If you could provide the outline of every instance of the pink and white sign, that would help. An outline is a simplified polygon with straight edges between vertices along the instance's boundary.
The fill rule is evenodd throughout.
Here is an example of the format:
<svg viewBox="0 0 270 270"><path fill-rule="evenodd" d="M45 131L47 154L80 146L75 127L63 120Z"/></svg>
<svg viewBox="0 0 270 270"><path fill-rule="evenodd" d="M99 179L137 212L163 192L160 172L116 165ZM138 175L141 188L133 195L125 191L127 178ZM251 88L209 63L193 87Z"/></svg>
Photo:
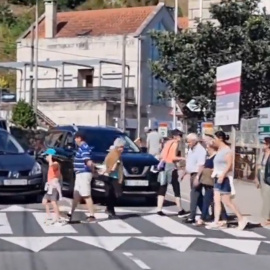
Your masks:
<svg viewBox="0 0 270 270"><path fill-rule="evenodd" d="M221 66L217 68L216 77L217 82L216 91L216 107L215 124L216 126L229 125L234 125L239 123L239 106L240 102L241 82L242 65L242 61L238 61L225 65Z"/></svg>

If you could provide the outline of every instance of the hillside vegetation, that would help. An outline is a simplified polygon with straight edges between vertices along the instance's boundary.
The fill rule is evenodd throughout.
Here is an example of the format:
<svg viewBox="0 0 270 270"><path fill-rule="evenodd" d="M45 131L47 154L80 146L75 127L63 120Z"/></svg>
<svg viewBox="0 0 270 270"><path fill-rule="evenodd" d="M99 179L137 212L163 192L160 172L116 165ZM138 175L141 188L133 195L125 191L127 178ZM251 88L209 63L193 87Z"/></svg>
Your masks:
<svg viewBox="0 0 270 270"><path fill-rule="evenodd" d="M0 0L0 62L16 61L16 40L31 24L34 20L35 16L35 8L36 0ZM119 7L130 7L141 6L156 5L160 0L58 0L58 11L79 10L101 9ZM0 88L8 88L15 91L16 83L15 71L11 70L7 71L7 70L0 69ZM179 5L181 9L180 14L187 16L187 4L188 0L179 0ZM44 7L43 0L39 0L39 12L41 15L44 11ZM174 0L162 0L169 6L174 6Z"/></svg>

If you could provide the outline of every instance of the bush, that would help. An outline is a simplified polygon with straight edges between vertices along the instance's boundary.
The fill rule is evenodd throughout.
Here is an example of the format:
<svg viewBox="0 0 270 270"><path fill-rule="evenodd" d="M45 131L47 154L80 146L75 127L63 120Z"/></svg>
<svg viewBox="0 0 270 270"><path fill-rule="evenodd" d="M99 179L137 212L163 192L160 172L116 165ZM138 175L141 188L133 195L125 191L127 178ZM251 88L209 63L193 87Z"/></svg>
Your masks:
<svg viewBox="0 0 270 270"><path fill-rule="evenodd" d="M23 100L19 100L18 102L13 109L12 114L12 122L17 126L24 128L32 128L36 126L36 116L33 110L32 106Z"/></svg>

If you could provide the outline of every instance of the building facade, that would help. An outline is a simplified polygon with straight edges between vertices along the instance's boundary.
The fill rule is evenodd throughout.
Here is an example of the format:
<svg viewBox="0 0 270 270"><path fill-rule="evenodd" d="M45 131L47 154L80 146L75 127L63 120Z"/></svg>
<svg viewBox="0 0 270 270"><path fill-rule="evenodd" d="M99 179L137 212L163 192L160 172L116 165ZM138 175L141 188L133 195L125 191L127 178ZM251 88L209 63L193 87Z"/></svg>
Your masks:
<svg viewBox="0 0 270 270"><path fill-rule="evenodd" d="M133 120L141 118L141 126L146 126L149 117L153 118L153 122L162 121L172 121L170 103L158 99L159 93L166 90L166 86L153 77L149 65L149 60L156 60L158 56L157 51L149 35L149 30L164 30L173 31L174 27L173 12L161 3L156 6L100 10L65 12L57 13L56 1L45 0L45 13L39 18L38 62L40 66L38 70L38 88L64 88L106 86L121 88L122 82L122 71L123 45L125 41L126 75L125 86L134 88L135 104L133 108ZM33 41L31 27L22 36L17 43L17 62L30 63ZM17 97L29 100L31 85L31 76L35 76L28 65L24 67L26 75L21 72L17 73ZM56 106L48 104L39 104L39 108L57 123L63 123L64 117L75 120L80 118L79 114L71 118L75 113L66 113L57 106L58 110L51 111ZM108 124L107 118L103 113L99 120L99 124ZM151 108L151 115L147 114L147 108L150 104ZM101 111L107 106L100 104Z"/></svg>

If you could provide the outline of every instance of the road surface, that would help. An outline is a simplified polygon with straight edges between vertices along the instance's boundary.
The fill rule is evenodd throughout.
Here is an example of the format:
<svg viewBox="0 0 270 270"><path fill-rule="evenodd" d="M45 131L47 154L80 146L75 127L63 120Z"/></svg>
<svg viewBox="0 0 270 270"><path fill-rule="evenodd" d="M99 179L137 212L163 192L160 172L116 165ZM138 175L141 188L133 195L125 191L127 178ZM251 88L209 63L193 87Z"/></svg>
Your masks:
<svg viewBox="0 0 270 270"><path fill-rule="evenodd" d="M29 270L44 270L51 269L79 270L89 268L97 270L130 270L151 269L155 270L178 269L180 266L186 270L200 268L200 270L213 269L218 265L219 270L236 269L255 270L253 269L268 270L270 263L270 230L256 225L245 231L239 231L233 227L222 231L208 230L204 228L184 224L175 214L176 210L174 206L165 206L166 217L156 216L154 207L141 207L135 204L131 207L125 206L120 206L116 209L119 215L119 219L113 220L107 220L103 207L98 207L98 222L94 224L80 224L75 221L85 219L86 212L82 208L77 211L74 218L75 223L60 227L44 225L44 210L40 204L12 204L0 205L0 269L7 270L18 270L23 268ZM62 210L68 210L68 200L63 205ZM187 207L187 200L183 203Z"/></svg>

